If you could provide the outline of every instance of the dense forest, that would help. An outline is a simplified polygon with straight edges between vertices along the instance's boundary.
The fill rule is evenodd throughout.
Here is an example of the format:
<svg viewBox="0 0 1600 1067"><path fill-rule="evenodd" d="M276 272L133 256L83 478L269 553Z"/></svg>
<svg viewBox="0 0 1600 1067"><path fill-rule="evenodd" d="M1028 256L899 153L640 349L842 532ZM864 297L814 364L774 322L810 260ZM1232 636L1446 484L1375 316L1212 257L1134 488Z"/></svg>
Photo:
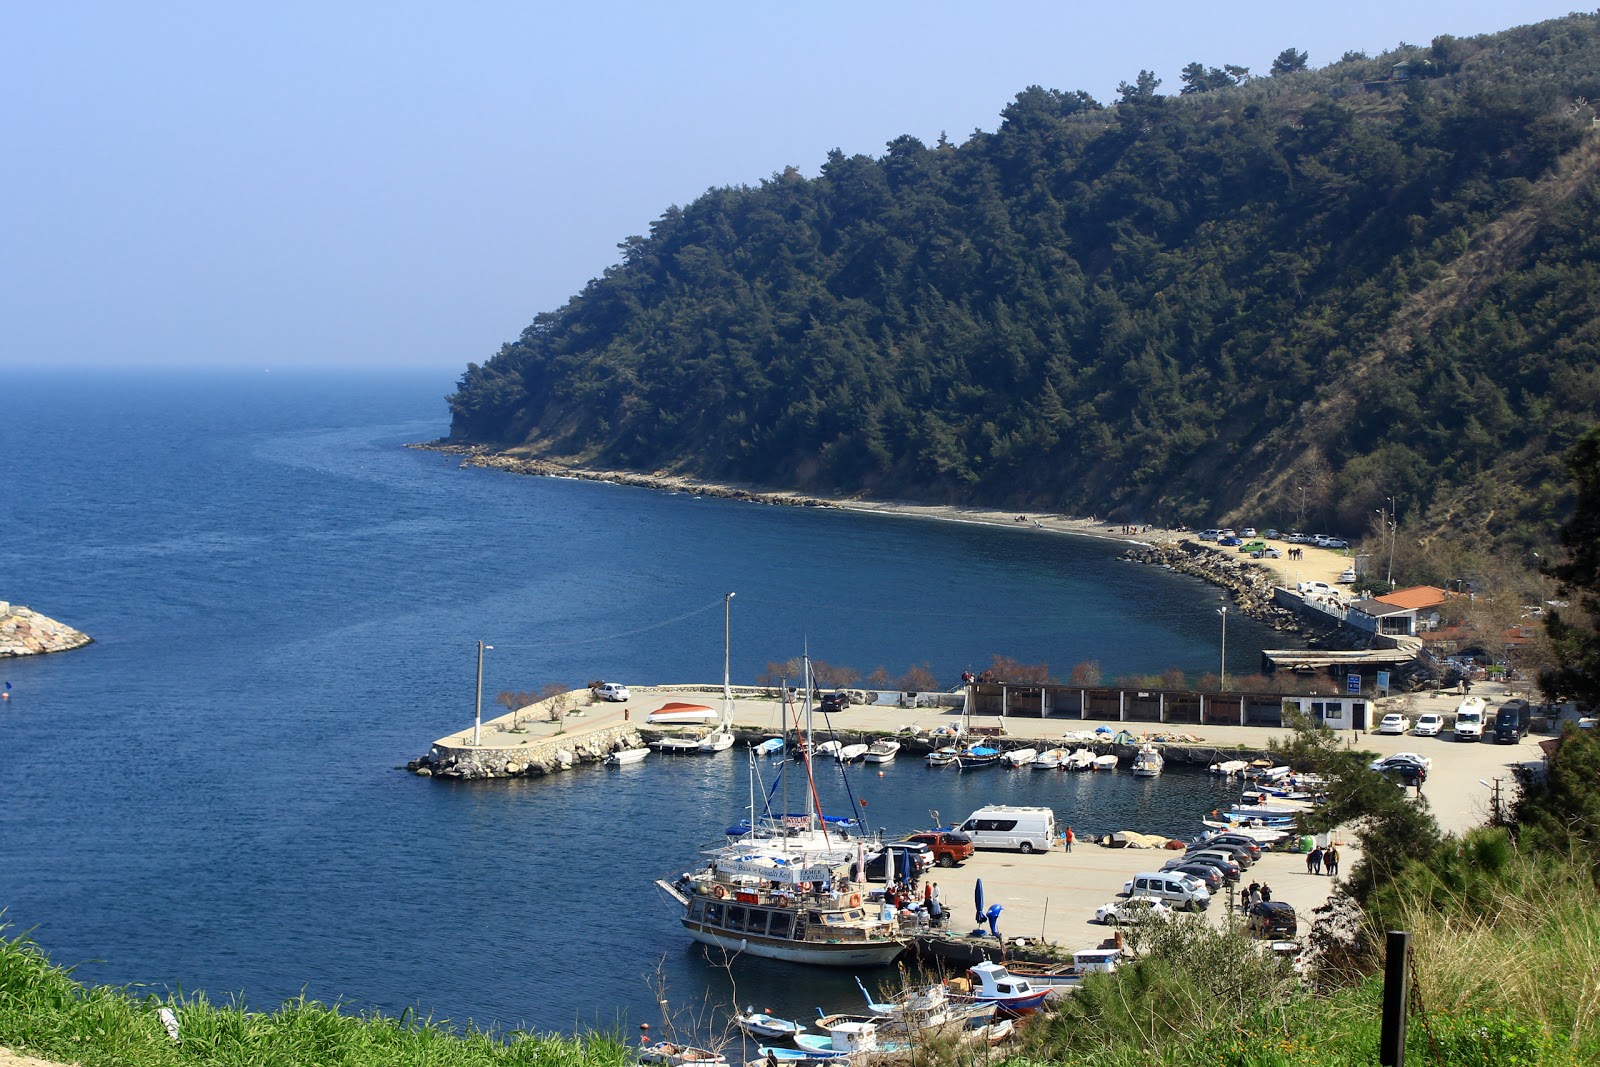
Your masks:
<svg viewBox="0 0 1600 1067"><path fill-rule="evenodd" d="M975 504L1169 523L1249 522L1360 533L1391 497L1403 525L1524 547L1549 545L1572 500L1561 457L1600 411L1600 230L1599 19L1577 15L1490 35L1345 58L1316 70L1291 48L1260 78L1237 66L1190 64L1172 93L1143 71L1106 105L1083 93L1028 87L1004 108L998 130L931 146L903 135L880 158L832 152L814 180L791 168L756 187L715 188L622 244L623 260L482 365L470 364L451 398L452 438L574 463L844 495Z"/></svg>

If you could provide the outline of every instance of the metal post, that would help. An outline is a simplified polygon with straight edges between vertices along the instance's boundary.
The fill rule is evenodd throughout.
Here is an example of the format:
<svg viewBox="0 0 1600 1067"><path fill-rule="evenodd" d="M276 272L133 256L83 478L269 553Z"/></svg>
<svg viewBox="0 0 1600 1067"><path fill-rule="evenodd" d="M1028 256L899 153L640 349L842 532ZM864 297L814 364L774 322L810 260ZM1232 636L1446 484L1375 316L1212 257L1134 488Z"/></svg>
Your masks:
<svg viewBox="0 0 1600 1067"><path fill-rule="evenodd" d="M1226 631L1227 607L1223 606L1216 610L1221 617L1221 656L1219 680L1219 692L1225 690L1226 686Z"/></svg>
<svg viewBox="0 0 1600 1067"><path fill-rule="evenodd" d="M1408 960L1410 933L1392 930L1386 933L1386 951L1379 1056L1380 1067L1404 1067L1406 1016L1409 989Z"/></svg>
<svg viewBox="0 0 1600 1067"><path fill-rule="evenodd" d="M473 747L480 746L482 685L483 665L483 654L486 648L491 650L494 646L486 645L480 640L476 643L478 647L477 658L477 672L475 710L475 722L473 734Z"/></svg>

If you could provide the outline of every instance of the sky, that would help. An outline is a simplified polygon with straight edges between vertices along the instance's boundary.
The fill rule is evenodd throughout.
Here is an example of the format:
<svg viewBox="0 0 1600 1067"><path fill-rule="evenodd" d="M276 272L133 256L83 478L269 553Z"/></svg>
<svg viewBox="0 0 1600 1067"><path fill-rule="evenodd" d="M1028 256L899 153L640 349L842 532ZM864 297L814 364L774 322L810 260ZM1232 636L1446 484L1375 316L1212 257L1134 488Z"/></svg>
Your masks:
<svg viewBox="0 0 1600 1067"><path fill-rule="evenodd" d="M62 2L13 4L0 19L0 160L0 368L118 364L425 367L454 375L516 337L538 312L556 308L620 258L617 244L714 186L754 185L791 165L813 177L831 149L877 156L898 135L961 142L976 129L991 131L1014 94L1032 84L1114 100L1118 84L1149 68L1175 93L1185 63L1241 64L1262 75L1285 47L1299 48L1319 67L1356 48L1372 54L1446 34L1467 36L1567 14L1570 2L1457 0L1096 4L1018 0L1005 4L813 0L805 5L719 2L405 2Z"/></svg>

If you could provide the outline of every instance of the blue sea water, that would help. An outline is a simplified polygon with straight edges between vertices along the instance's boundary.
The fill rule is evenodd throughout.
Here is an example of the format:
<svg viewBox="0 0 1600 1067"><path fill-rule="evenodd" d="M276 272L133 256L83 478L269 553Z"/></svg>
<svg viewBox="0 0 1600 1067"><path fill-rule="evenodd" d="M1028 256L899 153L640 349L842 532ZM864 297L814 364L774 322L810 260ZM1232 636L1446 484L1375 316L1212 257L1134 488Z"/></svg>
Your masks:
<svg viewBox="0 0 1600 1067"><path fill-rule="evenodd" d="M86 981L194 991L268 1010L292 996L488 1025L562 1030L654 1020L657 978L678 994L726 996L726 976L689 948L652 878L694 865L697 849L741 814L747 787L742 757L648 762L620 773L594 767L535 781L451 784L414 778L398 767L472 718L477 640L486 641L485 694L607 678L640 684L720 679L723 594L733 590L732 677L740 683L801 652L866 671L928 663L946 685L1000 653L1065 674L1075 662L1098 659L1105 674L1216 669L1217 591L1175 574L1119 562L1113 542L820 509L779 508L586 482L460 468L453 458L402 446L444 434L450 376L412 372L121 371L1 373L0 595L91 633L97 643L69 654L0 662L13 698L0 708L6 779L0 798L0 917ZM1189 832L1217 788L1202 775L1060 783L1056 776L932 774L908 761L862 786L874 823L898 832L990 802L1049 803L1079 827ZM756 961L741 965L739 993L804 1016L843 980ZM1239 617L1229 624L1229 670L1253 670L1270 631Z"/></svg>

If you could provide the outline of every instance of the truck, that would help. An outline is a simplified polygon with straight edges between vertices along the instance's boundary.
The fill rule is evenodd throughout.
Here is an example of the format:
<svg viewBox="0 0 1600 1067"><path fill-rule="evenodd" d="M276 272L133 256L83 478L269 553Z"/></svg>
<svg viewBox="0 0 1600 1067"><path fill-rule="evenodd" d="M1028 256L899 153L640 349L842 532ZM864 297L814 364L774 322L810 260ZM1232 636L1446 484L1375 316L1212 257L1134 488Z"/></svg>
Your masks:
<svg viewBox="0 0 1600 1067"><path fill-rule="evenodd" d="M1497 710L1493 728L1495 741L1499 743L1516 743L1528 733L1531 714L1531 707L1528 701L1519 698L1506 701Z"/></svg>

